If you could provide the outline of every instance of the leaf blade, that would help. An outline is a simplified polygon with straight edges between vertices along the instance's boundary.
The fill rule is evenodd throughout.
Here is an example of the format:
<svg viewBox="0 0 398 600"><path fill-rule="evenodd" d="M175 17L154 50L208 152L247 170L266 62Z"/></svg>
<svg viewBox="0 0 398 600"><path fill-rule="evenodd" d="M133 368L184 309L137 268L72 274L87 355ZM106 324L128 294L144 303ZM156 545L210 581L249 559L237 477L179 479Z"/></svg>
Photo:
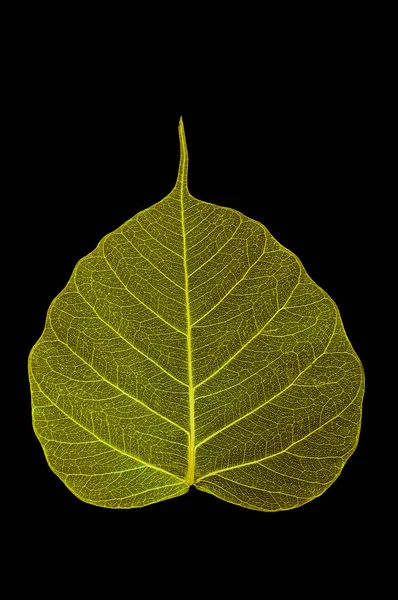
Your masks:
<svg viewBox="0 0 398 600"><path fill-rule="evenodd" d="M346 335L338 309L331 298L313 282L296 256L277 242L263 225L231 209L201 202L188 193L188 156L182 120L179 127L181 155L177 181L171 193L158 203L145 210L102 239L95 250L78 262L67 285L50 306L43 334L32 350L29 359L34 427L51 468L80 499L97 505L118 508L141 506L186 493L190 485L231 502L258 510L288 510L319 496L334 481L358 443L364 382L362 366Z"/></svg>

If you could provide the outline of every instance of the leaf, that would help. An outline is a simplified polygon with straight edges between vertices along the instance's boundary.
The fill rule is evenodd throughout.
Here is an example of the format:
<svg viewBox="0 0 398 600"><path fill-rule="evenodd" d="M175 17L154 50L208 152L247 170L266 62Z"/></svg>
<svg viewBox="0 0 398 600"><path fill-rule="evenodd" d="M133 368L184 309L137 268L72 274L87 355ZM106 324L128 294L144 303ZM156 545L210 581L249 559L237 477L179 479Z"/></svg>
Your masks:
<svg viewBox="0 0 398 600"><path fill-rule="evenodd" d="M358 443L364 382L362 366L347 338L336 304L309 277L297 257L278 243L262 225L238 212L194 199L187 190L188 157L182 119L179 128L181 155L177 182L172 192L160 202L143 211L101 240L96 249L77 264L67 285L50 306L44 331L29 356L34 428L51 468L77 497L89 503L112 508L139 507L184 494L191 485L227 501L252 509L274 511L295 508L322 494L337 477Z"/></svg>

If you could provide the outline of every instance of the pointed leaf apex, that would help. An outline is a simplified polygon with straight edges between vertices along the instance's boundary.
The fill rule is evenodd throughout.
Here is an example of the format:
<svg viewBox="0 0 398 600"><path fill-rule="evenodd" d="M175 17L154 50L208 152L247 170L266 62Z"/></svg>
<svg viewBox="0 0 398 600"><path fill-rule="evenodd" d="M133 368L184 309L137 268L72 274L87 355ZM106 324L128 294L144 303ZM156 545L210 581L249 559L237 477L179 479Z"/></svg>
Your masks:
<svg viewBox="0 0 398 600"><path fill-rule="evenodd" d="M179 182L183 190L188 191L187 183L188 173L188 152L187 148L185 132L182 116L180 118L178 131L179 129L180 149L180 159L177 183Z"/></svg>

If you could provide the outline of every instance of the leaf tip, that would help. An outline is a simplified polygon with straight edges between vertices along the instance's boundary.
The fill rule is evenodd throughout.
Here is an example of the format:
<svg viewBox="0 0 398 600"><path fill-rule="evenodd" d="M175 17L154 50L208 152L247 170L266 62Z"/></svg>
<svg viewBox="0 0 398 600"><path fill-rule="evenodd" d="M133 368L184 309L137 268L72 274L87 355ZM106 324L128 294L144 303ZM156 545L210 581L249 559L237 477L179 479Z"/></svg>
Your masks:
<svg viewBox="0 0 398 600"><path fill-rule="evenodd" d="M177 181L179 181L184 189L187 190L187 174L188 154L184 126L182 116L180 116L179 126L178 131L179 131L180 145L180 162Z"/></svg>

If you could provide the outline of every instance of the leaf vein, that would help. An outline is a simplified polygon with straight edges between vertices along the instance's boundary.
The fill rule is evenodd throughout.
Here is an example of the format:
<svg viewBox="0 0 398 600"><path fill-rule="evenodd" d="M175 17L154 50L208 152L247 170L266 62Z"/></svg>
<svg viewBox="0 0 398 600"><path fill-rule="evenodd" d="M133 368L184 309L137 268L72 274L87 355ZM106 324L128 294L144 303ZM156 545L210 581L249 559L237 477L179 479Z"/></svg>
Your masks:
<svg viewBox="0 0 398 600"><path fill-rule="evenodd" d="M343 407L341 411L324 423L307 434L301 438L280 451L268 456L262 457L262 458L232 466L217 470L202 476L196 481L198 482L206 478L219 473L222 472L244 467L249 466L253 464L257 464L265 460L268 460L286 452L291 448L302 442L309 437L326 426L337 418L354 403L359 394L361 390L361 386L359 386L358 390L354 398L347 406Z"/></svg>
<svg viewBox="0 0 398 600"><path fill-rule="evenodd" d="M120 278L116 271L108 260L105 254L105 249L104 244L102 248L104 258L110 269L114 274L122 285L130 295L151 312L166 324L178 332L184 335L188 335L184 331L176 327L169 322L160 315L150 307L134 294L131 291L127 286Z"/></svg>
<svg viewBox="0 0 398 600"><path fill-rule="evenodd" d="M147 257L139 251L133 243L125 234L121 228L121 233L126 240L143 259L147 262L157 271L165 278L171 282L174 285L180 289L184 291L184 288L174 281L163 272Z"/></svg>
<svg viewBox="0 0 398 600"><path fill-rule="evenodd" d="M267 492L271 494L275 494L282 495L295 498L297 499L301 498L303 499L307 497L303 496L300 496L283 492L276 491L274 490L271 492L268 490L239 482L229 479L227 477L220 475L218 475L220 478L239 486L247 487L247 488L263 492Z"/></svg>
<svg viewBox="0 0 398 600"><path fill-rule="evenodd" d="M93 305L86 299L80 291L77 285L76 280L74 280L76 288L78 293L82 298L85 303L90 307L100 320L120 338L122 339L135 350L144 357L155 365L162 371L182 385L188 387L186 383L183 382L177 378L175 376L160 365L153 359L147 355L126 338L111 325L104 320L95 309Z"/></svg>
<svg viewBox="0 0 398 600"><path fill-rule="evenodd" d="M171 252L180 258L183 258L183 256L172 249L166 246L151 234L142 224L137 215L137 221L142 230L146 233L155 241L161 245L162 247Z"/></svg>
<svg viewBox="0 0 398 600"><path fill-rule="evenodd" d="M191 325L193 327L207 316L217 308L230 294L246 277L249 272L265 254L266 242L265 238L264 248L262 252L253 264L247 269L243 275L230 289L214 306L198 319Z"/></svg>
<svg viewBox="0 0 398 600"><path fill-rule="evenodd" d="M218 249L216 253L214 254L198 267L192 272L189 274L189 278L190 277L205 266L207 263L214 259L216 255L220 253L225 246L233 239L236 233L240 227L242 223L241 217L239 223L234 232L219 249Z"/></svg>
<svg viewBox="0 0 398 600"><path fill-rule="evenodd" d="M249 416L262 408L284 393L289 389L294 386L296 381L324 355L327 353L327 350L333 338L337 322L337 313L334 318L336 318L334 328L328 343L322 352L293 379L291 383L282 390L255 408L234 420L219 430L218 430L203 440L201 441L199 445L203 444L223 431L231 427Z"/></svg>
<svg viewBox="0 0 398 600"><path fill-rule="evenodd" d="M148 467L152 469L160 471L177 479L183 482L184 480L180 477L156 465L151 464L145 461L141 458L135 456L125 451L118 448L109 442L101 438L87 427L80 423L65 411L54 403L52 399L46 394L40 385L33 373L32 372L32 376L40 390L53 406L79 427L81 428L90 434L100 442L117 452L139 462Z"/></svg>
<svg viewBox="0 0 398 600"><path fill-rule="evenodd" d="M98 374L101 380L113 387L123 395L133 400L144 407L149 411L155 414L161 418L167 421L171 424L187 433L187 430L186 430L178 424L172 421L167 417L158 412L139 399L133 396L108 379L96 369L93 365L89 363L81 356L76 352L65 342L59 338L57 334L54 330L52 326L50 321L51 328L58 341L62 344L93 371Z"/></svg>
<svg viewBox="0 0 398 600"><path fill-rule="evenodd" d="M258 332L244 344L240 347L238 351L234 354L224 363L209 376L196 385L196 389L211 379L216 375L223 369L243 351L252 341L258 337L262 332L273 320L276 316L286 305L296 289L300 283L301 271L296 285L293 288L289 296L284 303L264 325Z"/></svg>

